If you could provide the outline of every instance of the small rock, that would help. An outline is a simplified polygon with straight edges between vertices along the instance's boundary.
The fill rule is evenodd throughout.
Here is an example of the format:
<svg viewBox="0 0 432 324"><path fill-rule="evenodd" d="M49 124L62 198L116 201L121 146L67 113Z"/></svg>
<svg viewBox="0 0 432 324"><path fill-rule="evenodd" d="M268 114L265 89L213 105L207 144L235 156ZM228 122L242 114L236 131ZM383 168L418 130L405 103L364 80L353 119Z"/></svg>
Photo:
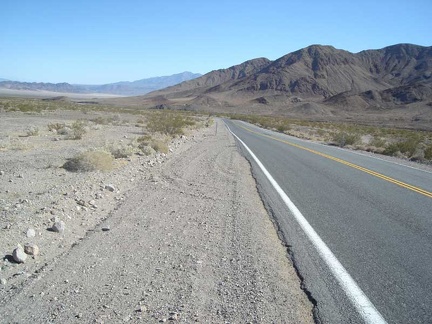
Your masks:
<svg viewBox="0 0 432 324"><path fill-rule="evenodd" d="M115 187L113 185L109 184L107 185L105 185L105 189L110 191L113 192L115 191Z"/></svg>
<svg viewBox="0 0 432 324"><path fill-rule="evenodd" d="M53 226L51 228L52 231L60 233L63 233L65 229L65 223L62 221L59 221L55 222Z"/></svg>
<svg viewBox="0 0 432 324"><path fill-rule="evenodd" d="M174 321L178 320L178 314L174 312L170 313L169 321L170 320Z"/></svg>
<svg viewBox="0 0 432 324"><path fill-rule="evenodd" d="M78 205L82 206L86 206L86 205L85 201L81 199L77 199L76 202Z"/></svg>
<svg viewBox="0 0 432 324"><path fill-rule="evenodd" d="M27 239L28 238L30 238L35 237L36 233L34 229L33 228L29 228L26 232Z"/></svg>
<svg viewBox="0 0 432 324"><path fill-rule="evenodd" d="M5 172L4 171L0 171L0 174L1 176L5 174Z"/></svg>
<svg viewBox="0 0 432 324"><path fill-rule="evenodd" d="M18 263L24 263L27 257L27 255L24 251L23 247L22 246L18 244L17 248L15 248L12 254L14 260Z"/></svg>
<svg viewBox="0 0 432 324"><path fill-rule="evenodd" d="M24 246L24 252L29 255L35 256L39 254L39 248L36 244L32 244L28 243Z"/></svg>
<svg viewBox="0 0 432 324"><path fill-rule="evenodd" d="M110 227L111 226L107 225L103 227L102 226L102 231L110 231Z"/></svg>
<svg viewBox="0 0 432 324"><path fill-rule="evenodd" d="M1 280L0 278L0 282L2 285L6 285L7 284L7 280L3 278Z"/></svg>
<svg viewBox="0 0 432 324"><path fill-rule="evenodd" d="M83 316L83 314L81 313L79 313L74 317L78 318L82 318Z"/></svg>
<svg viewBox="0 0 432 324"><path fill-rule="evenodd" d="M137 312L139 312L143 313L147 311L147 307L144 305L140 305L137 310Z"/></svg>

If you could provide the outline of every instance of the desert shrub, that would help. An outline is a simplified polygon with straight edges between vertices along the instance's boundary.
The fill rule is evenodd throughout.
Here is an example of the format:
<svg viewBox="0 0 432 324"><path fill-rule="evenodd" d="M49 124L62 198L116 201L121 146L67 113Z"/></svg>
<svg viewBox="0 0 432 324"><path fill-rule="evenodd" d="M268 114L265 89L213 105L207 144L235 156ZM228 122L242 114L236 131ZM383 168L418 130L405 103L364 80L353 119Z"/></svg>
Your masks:
<svg viewBox="0 0 432 324"><path fill-rule="evenodd" d="M86 132L85 126L85 122L81 121L76 121L72 124L71 128L72 130L72 134L70 135L70 139L77 140L82 139L83 136Z"/></svg>
<svg viewBox="0 0 432 324"><path fill-rule="evenodd" d="M113 157L110 153L103 151L88 151L78 155L73 158L69 159L62 167L67 170L71 172L87 172L100 170L101 171L108 171L112 169L113 163Z"/></svg>
<svg viewBox="0 0 432 324"><path fill-rule="evenodd" d="M386 146L384 151L383 152L384 155L394 156L398 151L399 153L399 148L397 143L391 143Z"/></svg>
<svg viewBox="0 0 432 324"><path fill-rule="evenodd" d="M55 131L57 132L65 127L65 124L63 123L51 123L47 125L49 131Z"/></svg>
<svg viewBox="0 0 432 324"><path fill-rule="evenodd" d="M130 144L128 144L130 145L121 143L119 144L113 144L109 145L108 149L111 154L115 159L122 158L126 158L131 156L134 152L134 147Z"/></svg>
<svg viewBox="0 0 432 324"><path fill-rule="evenodd" d="M108 117L107 120L109 123L115 126L117 126L121 125L121 118L120 114L115 114L115 115Z"/></svg>
<svg viewBox="0 0 432 324"><path fill-rule="evenodd" d="M353 145L357 142L359 141L359 137L357 134L353 134L342 132L338 132L334 134L332 139L338 146L343 147L347 145Z"/></svg>
<svg viewBox="0 0 432 324"><path fill-rule="evenodd" d="M419 140L415 138L411 138L400 142L394 143L387 145L383 153L383 154L392 156L399 152L407 156L407 157L411 157L415 152L419 144Z"/></svg>
<svg viewBox="0 0 432 324"><path fill-rule="evenodd" d="M141 146L140 145L140 149L144 155L148 156L152 155L156 152L153 148L149 146L143 146L145 145Z"/></svg>
<svg viewBox="0 0 432 324"><path fill-rule="evenodd" d="M427 160L432 160L432 145L430 145L426 147L424 151L424 158Z"/></svg>
<svg viewBox="0 0 432 324"><path fill-rule="evenodd" d="M27 103L20 103L17 105L16 106L17 109L16 110L23 112L39 112L41 111L40 107L38 107L35 105L29 102Z"/></svg>
<svg viewBox="0 0 432 324"><path fill-rule="evenodd" d="M277 131L283 133L291 129L289 125L287 124L282 124L276 127Z"/></svg>
<svg viewBox="0 0 432 324"><path fill-rule="evenodd" d="M30 127L32 128L28 129L26 134L28 135L26 136L38 136L39 134L39 128L37 127Z"/></svg>
<svg viewBox="0 0 432 324"><path fill-rule="evenodd" d="M153 113L148 117L146 126L148 131L152 132L156 132L172 136L184 134L184 128L195 125L195 121L190 117L174 113L167 113Z"/></svg>
<svg viewBox="0 0 432 324"><path fill-rule="evenodd" d="M154 153L155 152L168 153L169 149L168 145L163 140L155 139L151 136L149 135L145 135L143 136L142 136L137 139L138 147L145 155L150 155Z"/></svg>
<svg viewBox="0 0 432 324"><path fill-rule="evenodd" d="M168 145L164 142L160 140L153 140L150 145L156 152L159 152L167 154L169 150Z"/></svg>
<svg viewBox="0 0 432 324"><path fill-rule="evenodd" d="M137 143L140 145L147 146L151 143L152 139L152 136L148 135L144 135L138 138L137 139Z"/></svg>
<svg viewBox="0 0 432 324"><path fill-rule="evenodd" d="M100 125L107 125L109 123L107 119L101 116L99 116L91 120L94 123Z"/></svg>
<svg viewBox="0 0 432 324"><path fill-rule="evenodd" d="M370 146L371 145L378 148L385 147L386 143L383 139L376 137L374 137L372 141L370 142Z"/></svg>

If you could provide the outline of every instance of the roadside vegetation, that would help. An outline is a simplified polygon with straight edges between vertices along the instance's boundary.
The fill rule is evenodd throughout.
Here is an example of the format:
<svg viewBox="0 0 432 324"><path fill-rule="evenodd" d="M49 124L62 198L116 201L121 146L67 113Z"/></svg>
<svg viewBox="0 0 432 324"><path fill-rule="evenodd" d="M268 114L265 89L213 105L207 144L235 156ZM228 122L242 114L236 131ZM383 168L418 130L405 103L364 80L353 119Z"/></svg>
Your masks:
<svg viewBox="0 0 432 324"><path fill-rule="evenodd" d="M134 127L138 130L131 132L137 136L126 136L122 139L106 141L104 145L95 146L92 150L83 151L68 159L62 167L70 172L109 171L116 165L122 165L113 161L119 159L128 159L136 154L148 156L159 154L168 154L170 150L170 144L174 138L186 136L191 130L202 127L208 127L212 122L211 118L180 111L138 109L126 108L97 104L81 104L61 97L48 100L40 99L6 98L0 98L0 111L7 112L16 112L28 115L45 115L50 114L54 111L75 111L84 118L73 121L57 121L49 123L44 128L29 127L25 134L14 139L9 139L7 143L0 143L0 149L6 151L11 149L18 150L29 149L29 144L23 142L25 137L51 136L53 141L66 140L81 140L92 141L92 136L97 132L102 132L106 129L118 126Z"/></svg>
<svg viewBox="0 0 432 324"><path fill-rule="evenodd" d="M294 136L300 138L314 140L330 145L365 151L403 158L425 163L432 163L432 132L384 127L368 126L349 123L323 122L304 121L281 117L232 114L228 116L233 119L242 120L261 127Z"/></svg>

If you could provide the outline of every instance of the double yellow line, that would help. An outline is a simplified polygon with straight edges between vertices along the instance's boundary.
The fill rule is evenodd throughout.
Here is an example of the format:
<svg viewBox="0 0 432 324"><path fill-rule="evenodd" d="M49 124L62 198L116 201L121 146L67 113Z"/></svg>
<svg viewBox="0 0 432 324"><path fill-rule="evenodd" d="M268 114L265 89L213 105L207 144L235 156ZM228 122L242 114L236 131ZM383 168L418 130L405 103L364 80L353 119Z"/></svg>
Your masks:
<svg viewBox="0 0 432 324"><path fill-rule="evenodd" d="M338 158L334 157L330 155L313 150L300 145L276 138L269 135L263 134L252 130L248 128L241 125L237 125L247 131L256 134L260 136L269 138L273 140L281 142L286 144L315 154L329 159L351 167L355 169L359 170L399 186L418 193L427 197L432 198L432 192L417 187L389 177L382 174L360 166Z"/></svg>

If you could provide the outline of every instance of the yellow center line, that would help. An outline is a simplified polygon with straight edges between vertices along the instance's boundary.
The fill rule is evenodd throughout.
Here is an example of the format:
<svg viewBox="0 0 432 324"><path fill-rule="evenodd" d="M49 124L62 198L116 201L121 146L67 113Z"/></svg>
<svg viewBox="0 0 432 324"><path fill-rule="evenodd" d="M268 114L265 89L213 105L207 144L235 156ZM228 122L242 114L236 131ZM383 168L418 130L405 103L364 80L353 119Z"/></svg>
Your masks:
<svg viewBox="0 0 432 324"><path fill-rule="evenodd" d="M260 133L252 130L246 127L236 124L240 127L244 129L249 132L265 137L281 142L286 144L315 154L329 159L351 167L369 174L402 187L418 193L430 198L432 198L432 192L425 190L415 186L411 185L371 170L352 163L332 156L312 149L280 139L273 137L269 135Z"/></svg>

